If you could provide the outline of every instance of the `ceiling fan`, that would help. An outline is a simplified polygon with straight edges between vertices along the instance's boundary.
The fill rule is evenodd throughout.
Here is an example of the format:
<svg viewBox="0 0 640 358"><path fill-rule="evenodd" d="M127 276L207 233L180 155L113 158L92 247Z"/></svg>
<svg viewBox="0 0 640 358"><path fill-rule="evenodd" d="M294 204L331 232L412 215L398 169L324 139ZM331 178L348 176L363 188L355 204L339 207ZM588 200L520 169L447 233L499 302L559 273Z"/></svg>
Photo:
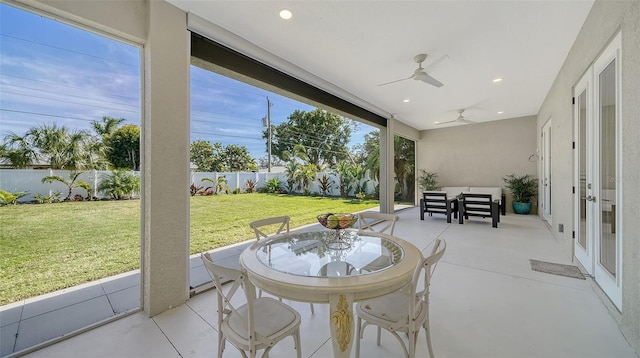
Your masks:
<svg viewBox="0 0 640 358"><path fill-rule="evenodd" d="M466 110L464 109L458 109L457 111L459 114L457 118L451 121L441 122L435 123L436 125L440 125L444 124L457 122L465 124L477 123L476 122L469 120L464 117L463 112Z"/></svg>
<svg viewBox="0 0 640 358"><path fill-rule="evenodd" d="M445 62L449 58L448 54L443 56L425 68L422 67L422 62L426 61L427 55L425 54L419 54L414 57L414 61L418 63L418 67L411 76L401 79L381 84L378 86L382 86L406 80L410 79L419 80L427 83L439 88L443 86L444 84L432 77L429 73L439 65Z"/></svg>

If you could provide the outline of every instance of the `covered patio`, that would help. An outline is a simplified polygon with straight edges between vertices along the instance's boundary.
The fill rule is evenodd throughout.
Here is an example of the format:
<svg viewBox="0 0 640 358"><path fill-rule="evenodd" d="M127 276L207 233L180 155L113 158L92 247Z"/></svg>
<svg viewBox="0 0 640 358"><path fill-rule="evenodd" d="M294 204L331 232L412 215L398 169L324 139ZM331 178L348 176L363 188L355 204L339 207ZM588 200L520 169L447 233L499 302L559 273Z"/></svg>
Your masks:
<svg viewBox="0 0 640 358"><path fill-rule="evenodd" d="M590 277L585 280L531 271L529 259L570 264L563 252L561 243L551 234L547 225L536 216L508 214L501 219L500 231L493 229L487 219L473 218L460 225L455 222L448 225L442 216L427 217L421 222L417 208L401 211L395 233L425 251L435 239L447 240L447 250L435 273L431 293L431 332L435 354L444 357L636 357L634 351L621 333L617 324L592 286ZM184 304L150 318L142 311L29 354L25 357L77 357L82 356L125 357L195 357L214 356L216 351L216 295L212 289L195 296ZM316 304L314 316L306 303L286 301L302 314L301 340L303 357L331 357L332 353L328 324L328 305ZM400 357L402 350L395 339L383 333L381 347L375 345L375 329L370 328L365 331L361 357ZM289 357L294 354L292 340L288 339L277 345L272 352L271 357ZM425 336L423 330L418 340L418 356L427 356ZM224 357L241 356L233 346L227 345Z"/></svg>
<svg viewBox="0 0 640 358"><path fill-rule="evenodd" d="M437 270L432 284L431 315L432 338L436 355L446 357L634 357L640 343L639 268L638 263L640 222L634 219L640 204L638 149L640 105L637 100L639 59L638 52L640 7L637 2L597 0L590 11L551 86L539 101L530 101L535 109L504 120L458 128L414 128L376 105L358 102L358 88L353 88L348 106L363 107L381 121L381 148L393 147L393 135L400 134L417 141L417 168L441 168L443 185L498 185L502 176L514 171L533 171L544 176L541 161L526 161L540 155L542 127L553 119L553 138L548 147L554 158L549 170L554 179L547 222L536 215L523 216L507 213L496 231L487 220L472 219L461 225L433 216L420 221L417 207L401 213L395 234L425 250L435 238L447 240L448 249ZM27 357L136 356L162 357L212 356L216 353L215 294L211 291L189 298L189 198L185 191L189 184L189 71L193 42L187 23L188 13L164 1L113 1L71 2L20 0L16 3L138 45L144 55L142 140L142 196L140 308L144 310L31 353ZM621 188L618 221L619 275L615 277L621 304L617 308L591 278L584 280L531 271L529 259L577 265L574 254L575 234L579 232L579 213L575 210L580 179L575 172L574 153L573 92L577 82L617 32L621 32L622 112L619 119L618 168L625 168L614 178ZM316 305L316 314L311 316L306 303L290 302L302 315L302 356L307 357L331 357L326 306ZM381 152L381 211L390 213L393 200L393 148ZM374 343L374 330L368 329L362 357L395 357L401 352L396 342L387 335L379 348ZM288 357L294 355L290 340L272 350L273 357ZM421 332L418 350L423 357L426 353L424 336ZM225 357L240 355L229 345ZM528 71L517 64L512 68L521 72ZM338 98L337 88L326 89ZM471 147L481 137L491 138ZM236 51L247 43L238 41Z"/></svg>

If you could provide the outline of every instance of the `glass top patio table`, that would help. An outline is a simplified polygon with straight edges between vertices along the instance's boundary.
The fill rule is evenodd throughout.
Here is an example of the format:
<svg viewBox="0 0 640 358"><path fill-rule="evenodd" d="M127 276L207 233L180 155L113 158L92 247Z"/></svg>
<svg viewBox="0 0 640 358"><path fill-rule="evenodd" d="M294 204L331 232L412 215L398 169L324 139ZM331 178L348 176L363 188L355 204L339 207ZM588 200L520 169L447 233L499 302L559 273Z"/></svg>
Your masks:
<svg viewBox="0 0 640 358"><path fill-rule="evenodd" d="M374 236L352 230L324 230L318 231L286 234L265 243L256 253L258 261L274 270L284 273L301 276L326 277L341 277L371 274L391 267L404 258L404 250L400 244L389 237Z"/></svg>
<svg viewBox="0 0 640 358"><path fill-rule="evenodd" d="M377 232L358 232L354 230L347 230L339 234L333 230L324 229L319 231L294 231L259 240L244 250L240 256L240 264L246 272L251 283L257 287L276 296L304 302L329 303L329 319L334 357L349 357L352 345L354 328L353 303L388 294L407 286L410 282L417 263L423 258L422 254L416 246L395 236Z"/></svg>

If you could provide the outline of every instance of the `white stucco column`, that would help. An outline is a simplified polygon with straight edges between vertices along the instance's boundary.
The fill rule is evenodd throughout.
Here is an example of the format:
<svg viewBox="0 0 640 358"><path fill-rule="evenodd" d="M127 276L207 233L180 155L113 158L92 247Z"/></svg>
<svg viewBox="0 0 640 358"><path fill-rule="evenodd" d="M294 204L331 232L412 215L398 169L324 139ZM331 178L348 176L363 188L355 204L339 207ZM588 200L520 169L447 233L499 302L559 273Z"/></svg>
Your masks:
<svg viewBox="0 0 640 358"><path fill-rule="evenodd" d="M394 213L394 192L395 188L394 173L394 133L395 119L392 117L387 120L387 126L380 129L380 188L380 213Z"/></svg>
<svg viewBox="0 0 640 358"><path fill-rule="evenodd" d="M143 194L142 198L143 214L142 254L143 290L143 309L151 316L187 302L189 289L189 208L189 95L190 35L186 27L186 13L163 1L149 1L148 35L144 51L144 111L142 131Z"/></svg>

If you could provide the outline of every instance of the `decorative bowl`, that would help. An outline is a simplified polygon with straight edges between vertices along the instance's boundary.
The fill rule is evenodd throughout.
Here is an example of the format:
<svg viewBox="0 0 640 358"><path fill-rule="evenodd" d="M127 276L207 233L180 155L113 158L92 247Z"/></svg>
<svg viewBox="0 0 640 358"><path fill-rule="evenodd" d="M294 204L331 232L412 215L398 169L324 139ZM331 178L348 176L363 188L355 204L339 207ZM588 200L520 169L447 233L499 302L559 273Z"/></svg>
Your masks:
<svg viewBox="0 0 640 358"><path fill-rule="evenodd" d="M331 229L342 229L353 228L358 219L358 215L354 214L334 213L329 213L325 214L317 215L318 222L325 227Z"/></svg>

